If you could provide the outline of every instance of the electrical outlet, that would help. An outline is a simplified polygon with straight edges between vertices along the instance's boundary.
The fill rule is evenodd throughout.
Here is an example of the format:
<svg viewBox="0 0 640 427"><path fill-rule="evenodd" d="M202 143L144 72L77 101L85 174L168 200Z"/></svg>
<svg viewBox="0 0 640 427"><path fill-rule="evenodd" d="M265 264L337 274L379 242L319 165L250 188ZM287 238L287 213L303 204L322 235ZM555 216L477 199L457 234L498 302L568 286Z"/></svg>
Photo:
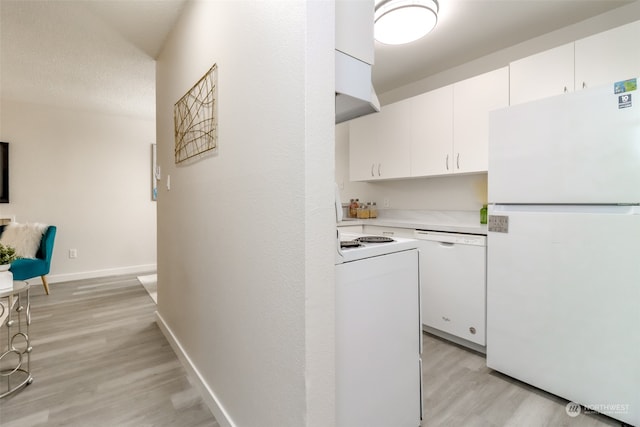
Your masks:
<svg viewBox="0 0 640 427"><path fill-rule="evenodd" d="M390 206L390 200L388 198L384 198L383 201L383 205L385 208L389 208Z"/></svg>
<svg viewBox="0 0 640 427"><path fill-rule="evenodd" d="M76 259L78 257L78 253L77 249L69 249L69 258L72 259Z"/></svg>

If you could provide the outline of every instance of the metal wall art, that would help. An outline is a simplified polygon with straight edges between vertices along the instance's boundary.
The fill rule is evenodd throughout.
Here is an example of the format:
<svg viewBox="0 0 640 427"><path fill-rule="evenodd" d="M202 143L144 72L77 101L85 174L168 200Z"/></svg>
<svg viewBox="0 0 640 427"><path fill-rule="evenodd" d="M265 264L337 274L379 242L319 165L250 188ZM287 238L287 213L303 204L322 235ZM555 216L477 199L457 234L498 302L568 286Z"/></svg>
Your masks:
<svg viewBox="0 0 640 427"><path fill-rule="evenodd" d="M174 105L175 143L175 164L179 163L198 155L217 148L217 130L218 126L217 119L217 64L214 64L208 72Z"/></svg>

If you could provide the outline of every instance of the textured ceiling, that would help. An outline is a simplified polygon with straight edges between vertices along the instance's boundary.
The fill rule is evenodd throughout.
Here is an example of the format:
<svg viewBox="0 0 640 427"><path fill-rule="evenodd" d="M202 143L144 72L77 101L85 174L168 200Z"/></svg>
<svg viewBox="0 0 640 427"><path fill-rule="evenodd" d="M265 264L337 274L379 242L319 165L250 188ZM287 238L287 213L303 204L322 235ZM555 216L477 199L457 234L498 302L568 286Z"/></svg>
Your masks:
<svg viewBox="0 0 640 427"><path fill-rule="evenodd" d="M126 1L114 0L46 1L0 0L0 93L3 98L74 108L92 109L119 114L150 117L155 117L155 58L179 14L185 0L148 0Z"/></svg>
<svg viewBox="0 0 640 427"><path fill-rule="evenodd" d="M71 108L92 109L120 114L155 117L155 59L182 9L186 0L0 0L0 95L4 98ZM440 0L441 14L435 31L420 41L404 46L393 47L376 44L376 61L373 71L374 86L379 94L408 84L490 53L635 1L629 0Z"/></svg>

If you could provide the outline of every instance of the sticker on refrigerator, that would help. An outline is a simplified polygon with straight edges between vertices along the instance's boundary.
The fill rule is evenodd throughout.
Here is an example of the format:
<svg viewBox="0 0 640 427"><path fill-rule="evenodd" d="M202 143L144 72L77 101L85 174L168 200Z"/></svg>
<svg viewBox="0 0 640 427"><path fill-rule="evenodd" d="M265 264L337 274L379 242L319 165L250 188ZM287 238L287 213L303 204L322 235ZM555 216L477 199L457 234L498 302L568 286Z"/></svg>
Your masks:
<svg viewBox="0 0 640 427"><path fill-rule="evenodd" d="M633 91L637 89L637 80L638 79L634 78L633 79L629 79L624 81L621 81L614 83L614 93L616 94L628 92Z"/></svg>
<svg viewBox="0 0 640 427"><path fill-rule="evenodd" d="M488 231L493 232L508 233L509 217L504 215L489 215L488 220Z"/></svg>
<svg viewBox="0 0 640 427"><path fill-rule="evenodd" d="M633 95L629 94L618 95L618 107L619 109L628 108L632 106L632 96Z"/></svg>

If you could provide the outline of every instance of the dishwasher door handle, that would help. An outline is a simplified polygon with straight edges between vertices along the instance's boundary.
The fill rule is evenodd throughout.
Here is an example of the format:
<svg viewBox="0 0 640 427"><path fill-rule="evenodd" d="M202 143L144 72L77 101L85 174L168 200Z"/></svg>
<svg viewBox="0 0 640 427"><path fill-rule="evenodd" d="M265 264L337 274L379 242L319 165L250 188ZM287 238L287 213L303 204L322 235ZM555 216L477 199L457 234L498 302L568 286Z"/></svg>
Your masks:
<svg viewBox="0 0 640 427"><path fill-rule="evenodd" d="M455 244L456 243L448 242L438 242L440 246L446 247L449 248L454 246Z"/></svg>

